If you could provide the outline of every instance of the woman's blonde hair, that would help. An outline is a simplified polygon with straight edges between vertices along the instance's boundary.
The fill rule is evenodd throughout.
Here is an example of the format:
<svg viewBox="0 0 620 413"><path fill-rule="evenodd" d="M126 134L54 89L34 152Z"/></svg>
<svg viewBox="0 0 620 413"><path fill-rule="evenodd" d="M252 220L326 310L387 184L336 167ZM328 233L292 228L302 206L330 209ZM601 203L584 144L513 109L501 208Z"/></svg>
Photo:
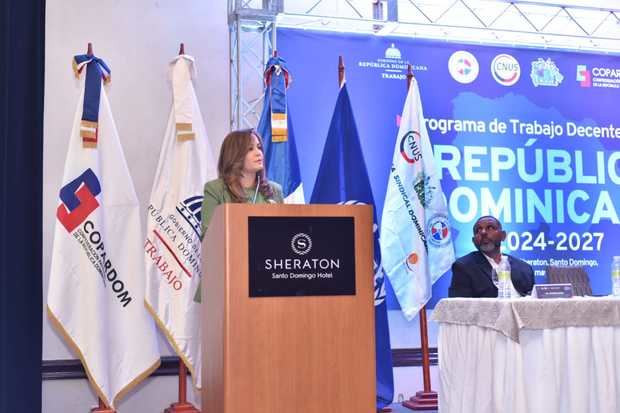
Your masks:
<svg viewBox="0 0 620 413"><path fill-rule="evenodd" d="M224 183L231 195L233 202L243 203L247 201L244 190L241 185L240 181L246 156L249 148L253 142L252 137L256 136L262 153L262 139L258 133L252 129L232 131L225 138L221 146L218 162L218 176ZM259 190L265 199L269 199L274 195L267 179L266 167L262 167L264 168L256 174L258 179L260 179Z"/></svg>

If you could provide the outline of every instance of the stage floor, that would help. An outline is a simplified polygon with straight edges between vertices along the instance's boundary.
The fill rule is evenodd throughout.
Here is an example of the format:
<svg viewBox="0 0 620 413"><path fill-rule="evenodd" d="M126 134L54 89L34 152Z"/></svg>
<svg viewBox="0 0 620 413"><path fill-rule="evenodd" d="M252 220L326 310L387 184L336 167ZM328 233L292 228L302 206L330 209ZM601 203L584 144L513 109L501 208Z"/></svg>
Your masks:
<svg viewBox="0 0 620 413"><path fill-rule="evenodd" d="M437 413L437 410L412 410L402 406L399 402L398 404L394 404L390 405L391 410L392 408L392 413Z"/></svg>

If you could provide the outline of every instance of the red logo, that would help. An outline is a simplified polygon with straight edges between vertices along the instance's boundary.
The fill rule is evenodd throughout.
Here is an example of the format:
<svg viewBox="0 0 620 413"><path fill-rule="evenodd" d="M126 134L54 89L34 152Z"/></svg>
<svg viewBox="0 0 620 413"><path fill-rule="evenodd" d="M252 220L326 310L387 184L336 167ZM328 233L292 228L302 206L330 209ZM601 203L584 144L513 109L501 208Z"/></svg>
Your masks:
<svg viewBox="0 0 620 413"><path fill-rule="evenodd" d="M57 209L57 218L66 229L70 233L82 223L100 205L95 197L101 192L101 187L98 178L90 168L78 177L60 189L60 195L61 203Z"/></svg>

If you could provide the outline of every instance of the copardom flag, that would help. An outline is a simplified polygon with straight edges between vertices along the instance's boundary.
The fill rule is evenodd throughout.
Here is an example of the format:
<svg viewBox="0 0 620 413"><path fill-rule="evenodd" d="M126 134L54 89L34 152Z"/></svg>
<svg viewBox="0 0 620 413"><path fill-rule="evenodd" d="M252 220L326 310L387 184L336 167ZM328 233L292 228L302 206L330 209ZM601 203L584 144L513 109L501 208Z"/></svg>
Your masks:
<svg viewBox="0 0 620 413"><path fill-rule="evenodd" d="M282 185L284 203L301 204L305 202L291 115L287 103L286 93L292 78L282 58L276 55L268 61L264 74L265 83L264 106L257 129L263 140L267 171L270 179Z"/></svg>
<svg viewBox="0 0 620 413"><path fill-rule="evenodd" d="M374 206L374 201L347 89L345 83L340 90L330 125L317 177L311 198L311 203L369 204ZM394 390L391 351L385 294L385 279L381 263L381 253L379 242L376 215L373 211L374 259L374 268L376 351L377 408L382 408L392 403Z"/></svg>
<svg viewBox="0 0 620 413"><path fill-rule="evenodd" d="M454 260L454 252L446 200L441 187L439 172L436 168L431 145L425 125L418 84L413 78L404 106L399 129L395 144L392 163L382 216L381 233L381 246L384 268L397 297L405 317L409 320L413 319L430 298L432 284L449 269Z"/></svg>
<svg viewBox="0 0 620 413"><path fill-rule="evenodd" d="M201 277L201 210L204 183L216 177L214 157L208 139L192 80L195 73L195 63L193 57L186 55L179 55L170 63L170 71L172 82L173 102L164 137L146 216L147 230L144 245L144 261L146 268L146 289L145 300L147 308L175 351L189 369L195 386L201 388L201 337L200 304L193 300Z"/></svg>
<svg viewBox="0 0 620 413"><path fill-rule="evenodd" d="M144 270L139 206L102 81L109 79L110 71L103 61L94 56L81 55L74 58L75 75L87 73L72 128L56 214L52 259L48 291L48 313L53 323L81 360L92 386L99 397L109 406L114 407L121 396L156 369L160 362L155 326L144 305Z"/></svg>

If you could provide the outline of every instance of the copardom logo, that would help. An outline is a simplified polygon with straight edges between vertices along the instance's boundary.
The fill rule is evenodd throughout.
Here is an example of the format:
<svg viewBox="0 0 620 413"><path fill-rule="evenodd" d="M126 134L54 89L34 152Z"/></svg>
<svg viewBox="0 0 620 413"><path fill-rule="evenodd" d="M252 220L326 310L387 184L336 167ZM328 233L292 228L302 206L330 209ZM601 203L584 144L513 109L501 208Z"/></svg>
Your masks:
<svg viewBox="0 0 620 413"><path fill-rule="evenodd" d="M432 244L436 246L440 246L444 245L450 241L450 229L449 222L447 216L440 214L438 214L431 217L429 221L427 233L429 234L429 240Z"/></svg>
<svg viewBox="0 0 620 413"><path fill-rule="evenodd" d="M89 168L76 178L60 189L59 195L61 202L57 209L57 217L59 221L70 234L84 222L89 215L99 207L99 203L95 197L101 193L101 185L95 173Z"/></svg>
<svg viewBox="0 0 620 413"><path fill-rule="evenodd" d="M500 85L507 86L512 86L519 80L521 72L519 63L513 56L506 54L498 54L493 60L491 64L491 72L493 77Z"/></svg>
<svg viewBox="0 0 620 413"><path fill-rule="evenodd" d="M620 69L601 67L593 67L592 69L588 69L586 65L578 65L577 68L576 80L580 82L581 87L615 88L616 89L620 88Z"/></svg>
<svg viewBox="0 0 620 413"><path fill-rule="evenodd" d="M309 253L312 248L312 239L308 234L304 233L297 233L292 237L291 242L291 247L294 252L299 255L305 255Z"/></svg>
<svg viewBox="0 0 620 413"><path fill-rule="evenodd" d="M104 241L102 232L92 220L86 219L99 207L99 203L95 197L101 193L101 186L99 180L93 171L89 168L76 178L61 188L60 195L61 204L57 207L57 217L59 221L72 236L81 246L89 261L98 273L102 280L105 288L110 286L120 305L124 308L132 302L132 297L126 288L120 274L111 258Z"/></svg>
<svg viewBox="0 0 620 413"><path fill-rule="evenodd" d="M420 133L416 131L410 131L405 134L401 140L400 145L400 151L401 155L405 161L412 164L421 159L422 155L420 145Z"/></svg>
<svg viewBox="0 0 620 413"><path fill-rule="evenodd" d="M449 59L448 64L449 71L454 80L463 84L468 84L474 81L477 77L479 73L479 65L477 60L474 55L466 51L457 51L452 54Z"/></svg>
<svg viewBox="0 0 620 413"><path fill-rule="evenodd" d="M564 77L560 72L559 68L556 65L554 61L549 58L545 60L541 58L539 58L531 63L531 71L530 75L532 82L535 87L544 86L557 87L563 81Z"/></svg>
<svg viewBox="0 0 620 413"><path fill-rule="evenodd" d="M592 76L590 71L588 70L586 65L578 65L577 67L576 80L580 82L580 86L583 87L591 87L592 85Z"/></svg>

